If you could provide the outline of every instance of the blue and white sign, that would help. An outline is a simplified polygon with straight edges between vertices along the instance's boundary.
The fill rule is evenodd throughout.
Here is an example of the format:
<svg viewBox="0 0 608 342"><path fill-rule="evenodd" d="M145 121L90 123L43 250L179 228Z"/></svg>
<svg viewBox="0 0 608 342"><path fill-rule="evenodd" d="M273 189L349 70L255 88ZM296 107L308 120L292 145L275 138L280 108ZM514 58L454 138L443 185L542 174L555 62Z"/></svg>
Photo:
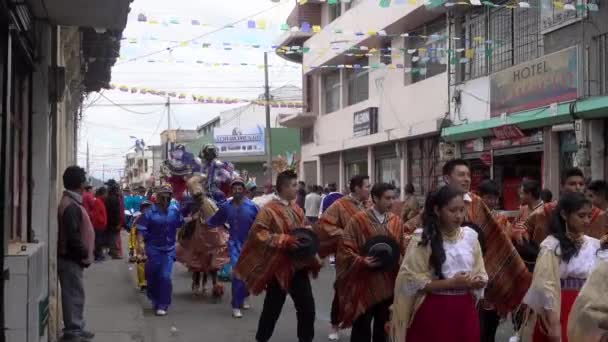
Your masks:
<svg viewBox="0 0 608 342"><path fill-rule="evenodd" d="M214 143L218 150L220 156L233 156L256 155L265 155L265 128L259 125L252 127L236 127L232 126L216 127L214 129Z"/></svg>

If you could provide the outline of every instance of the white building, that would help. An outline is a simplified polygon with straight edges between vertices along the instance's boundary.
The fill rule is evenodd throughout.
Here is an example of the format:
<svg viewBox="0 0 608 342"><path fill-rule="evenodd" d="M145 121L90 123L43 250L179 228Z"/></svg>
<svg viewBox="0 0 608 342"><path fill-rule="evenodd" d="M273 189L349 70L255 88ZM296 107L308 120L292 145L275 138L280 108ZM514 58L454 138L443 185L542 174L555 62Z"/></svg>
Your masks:
<svg viewBox="0 0 608 342"><path fill-rule="evenodd" d="M419 0L419 5L404 4L381 8L377 0L361 0L333 5L323 1L309 1L304 5L297 4L287 21L293 29L281 37L277 53L286 59L303 63L304 111L284 118L280 122L283 126L302 128L302 162L300 173L307 184L320 184L337 183L340 188L346 188L349 178L355 174L368 174L373 181L391 182L400 188L411 181L418 193L423 193L436 185L440 173L439 132L448 111L448 66L435 61L426 65L424 74L411 72L411 56L404 52L409 49L424 47L428 49L445 44L445 40L437 40L435 35L444 32L446 25L444 11L429 11ZM426 38L410 39L403 34L408 33L424 34ZM315 25L322 27L319 33L301 28ZM302 53L292 53L301 45Z"/></svg>
<svg viewBox="0 0 608 342"><path fill-rule="evenodd" d="M155 180L159 179L160 165L157 160L158 168L158 173L155 173L156 165L155 166L154 154L161 155L160 146L152 146L143 150L127 153L126 157L125 176L126 186L130 187L132 190L140 186L148 187L155 184Z"/></svg>

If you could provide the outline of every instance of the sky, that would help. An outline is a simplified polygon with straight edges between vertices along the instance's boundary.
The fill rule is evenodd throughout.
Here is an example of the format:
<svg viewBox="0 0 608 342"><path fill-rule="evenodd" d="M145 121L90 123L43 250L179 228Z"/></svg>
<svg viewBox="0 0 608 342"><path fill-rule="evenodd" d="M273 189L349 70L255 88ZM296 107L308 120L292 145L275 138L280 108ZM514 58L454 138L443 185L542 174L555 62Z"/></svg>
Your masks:
<svg viewBox="0 0 608 342"><path fill-rule="evenodd" d="M263 64L263 46L268 47L275 43L281 35L280 25L285 22L295 4L295 0L282 0L277 3L270 0L242 0L222 1L200 0L135 0L131 5L131 9L121 45L120 57L112 71L112 84L215 97L254 99L264 92L264 71L257 66ZM160 133L168 127L166 98L148 94L134 94L114 89L89 94L83 106L83 119L79 128L79 164L85 166L87 143L90 149L90 175L100 179L118 178L124 167L124 156L134 146L135 138L144 140L147 145L160 144ZM171 128L194 129L224 111L244 104L193 104L190 96L185 100L171 99ZM288 62L271 52L269 56L269 76L271 89L287 85L301 86L301 65ZM256 26L266 24L266 29L248 29L248 21L256 21ZM147 22L137 21L140 14L146 15ZM243 19L232 28L224 27ZM192 20L198 20L202 25L192 25ZM230 63L230 66L217 66L218 63ZM250 48L258 44L261 48Z"/></svg>

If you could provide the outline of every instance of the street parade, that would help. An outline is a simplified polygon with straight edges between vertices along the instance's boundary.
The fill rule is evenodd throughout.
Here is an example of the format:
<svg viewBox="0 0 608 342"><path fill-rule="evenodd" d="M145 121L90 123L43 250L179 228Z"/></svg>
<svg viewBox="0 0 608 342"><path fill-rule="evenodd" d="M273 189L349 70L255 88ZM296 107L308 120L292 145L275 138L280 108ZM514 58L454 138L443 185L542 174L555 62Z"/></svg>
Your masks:
<svg viewBox="0 0 608 342"><path fill-rule="evenodd" d="M179 0L0 0L0 222L3 233L0 342L302 342L325 341L378 342L608 342L608 5L596 0Z"/></svg>

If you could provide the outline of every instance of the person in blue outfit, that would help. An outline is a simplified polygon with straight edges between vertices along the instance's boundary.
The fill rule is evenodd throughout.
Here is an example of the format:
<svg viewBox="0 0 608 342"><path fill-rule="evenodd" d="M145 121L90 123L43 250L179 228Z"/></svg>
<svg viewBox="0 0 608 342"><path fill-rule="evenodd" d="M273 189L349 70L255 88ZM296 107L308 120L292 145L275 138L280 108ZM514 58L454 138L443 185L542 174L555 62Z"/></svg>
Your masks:
<svg viewBox="0 0 608 342"><path fill-rule="evenodd" d="M245 183L241 178L237 178L231 182L231 188L233 197L220 206L218 212L207 221L208 227L217 227L227 223L229 226L229 238L228 245L230 257L230 262L233 268L236 265L244 243L254 222L258 212L258 208L246 195ZM241 309L247 309L250 307L244 303L249 294L244 282L232 276L232 299L233 317L238 318L242 317Z"/></svg>
<svg viewBox="0 0 608 342"><path fill-rule="evenodd" d="M148 282L147 295L151 301L158 316L165 316L171 303L172 289L172 283L171 276L174 263L176 259L176 232L185 222L192 221L191 217L184 219L179 210L179 206L171 205L172 197L172 190L170 186L164 185L157 194L157 203L145 210L137 223L137 228L144 243L139 244L144 246L147 259L145 270L145 275Z"/></svg>

